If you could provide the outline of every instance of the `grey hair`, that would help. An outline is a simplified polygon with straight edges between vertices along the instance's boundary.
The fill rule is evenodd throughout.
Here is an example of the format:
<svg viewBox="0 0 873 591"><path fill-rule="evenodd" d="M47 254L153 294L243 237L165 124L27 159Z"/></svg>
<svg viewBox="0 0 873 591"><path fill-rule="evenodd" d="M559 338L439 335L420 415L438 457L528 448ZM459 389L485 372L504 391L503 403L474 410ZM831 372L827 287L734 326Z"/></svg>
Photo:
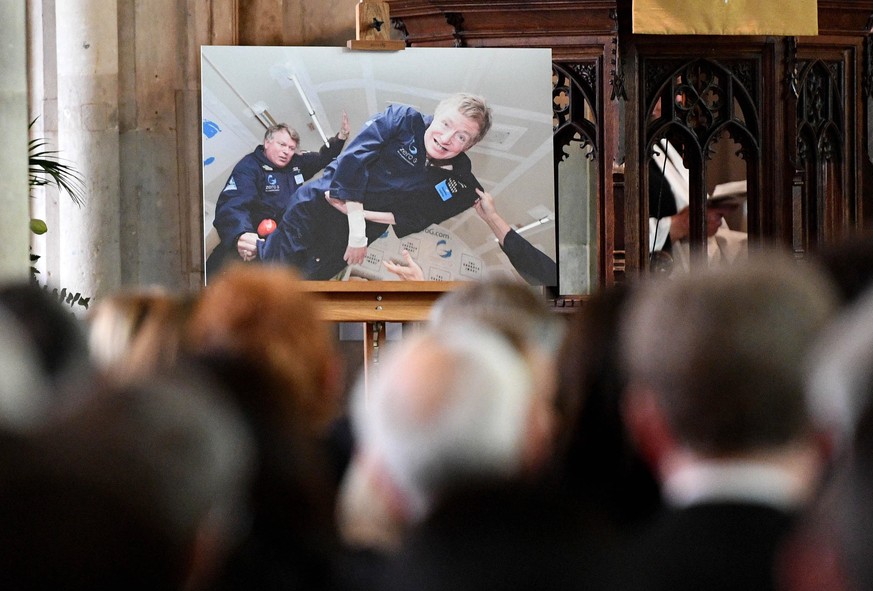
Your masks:
<svg viewBox="0 0 873 591"><path fill-rule="evenodd" d="M518 472L522 463L522 439L534 392L530 371L520 355L505 339L488 329L475 325L447 329L424 331L401 343L385 361L366 392L361 382L353 393L353 420L362 446L374 451L382 458L395 483L404 492L412 521L423 518L441 492L472 479L507 476ZM411 380L409 371L419 370Z"/></svg>
<svg viewBox="0 0 873 591"><path fill-rule="evenodd" d="M719 454L750 450L789 443L808 430L810 423L805 399L803 362L808 349L835 309L836 301L831 284L811 267L799 264L781 253L769 252L766 257L759 255L729 267L712 268L676 279L649 282L631 300L621 333L629 382L653 389L671 428L683 444L703 454Z"/></svg>
<svg viewBox="0 0 873 591"><path fill-rule="evenodd" d="M464 116L476 122L479 128L479 133L473 140L472 144L478 143L488 132L492 125L492 111L483 97L474 94L464 93L456 93L443 99L437 106L435 110L435 114L447 109L456 109Z"/></svg>
<svg viewBox="0 0 873 591"><path fill-rule="evenodd" d="M296 129L292 128L283 122L278 124L272 125L265 130L264 140L265 142L272 139L276 133L283 131L287 132L293 141L298 144L300 143L300 136Z"/></svg>

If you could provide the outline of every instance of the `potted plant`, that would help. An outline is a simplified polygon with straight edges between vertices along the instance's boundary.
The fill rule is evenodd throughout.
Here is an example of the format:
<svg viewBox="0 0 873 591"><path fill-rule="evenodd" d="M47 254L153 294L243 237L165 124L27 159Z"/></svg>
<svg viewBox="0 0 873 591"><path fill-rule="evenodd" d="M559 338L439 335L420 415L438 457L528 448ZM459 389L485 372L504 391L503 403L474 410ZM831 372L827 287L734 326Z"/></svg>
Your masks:
<svg viewBox="0 0 873 591"><path fill-rule="evenodd" d="M59 156L59 152L50 148L47 139L43 138L30 139L28 146L29 166L29 187L54 186L61 192L67 193L76 205L80 206L84 204L84 182L81 175L72 164L64 161ZM91 298L82 296L79 292L73 293L65 288L53 288L52 293L61 301L72 307L77 305L87 309ZM30 221L30 230L37 235L42 235L49 230L44 220L33 217ZM37 276L40 272L34 265L40 257L31 252L30 258L31 264L31 278L35 283L39 283ZM36 120L35 118L28 126L32 127ZM47 291L49 286L44 286Z"/></svg>

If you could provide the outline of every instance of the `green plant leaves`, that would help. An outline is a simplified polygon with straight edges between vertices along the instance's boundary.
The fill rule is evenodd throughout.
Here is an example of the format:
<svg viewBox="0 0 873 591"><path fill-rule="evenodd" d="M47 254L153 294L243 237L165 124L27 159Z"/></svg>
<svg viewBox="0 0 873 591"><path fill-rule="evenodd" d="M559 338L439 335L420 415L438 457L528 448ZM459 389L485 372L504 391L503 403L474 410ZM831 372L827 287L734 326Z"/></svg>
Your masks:
<svg viewBox="0 0 873 591"><path fill-rule="evenodd" d="M84 203L84 181L80 173L71 165L63 161L57 156L58 151L47 149L47 141L43 138L37 138L29 141L29 185L34 186L56 185L60 190L67 192L73 201L80 206Z"/></svg>

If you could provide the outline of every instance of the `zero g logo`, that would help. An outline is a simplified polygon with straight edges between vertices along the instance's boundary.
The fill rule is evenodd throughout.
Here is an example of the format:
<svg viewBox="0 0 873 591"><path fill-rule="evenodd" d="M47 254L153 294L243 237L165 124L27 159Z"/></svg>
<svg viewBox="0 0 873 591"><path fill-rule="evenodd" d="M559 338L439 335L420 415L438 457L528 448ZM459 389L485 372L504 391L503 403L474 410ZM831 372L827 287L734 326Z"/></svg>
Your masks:
<svg viewBox="0 0 873 591"><path fill-rule="evenodd" d="M418 151L416 147L413 139L410 143L408 147L401 146L396 152L409 164L414 166L418 161L417 155Z"/></svg>
<svg viewBox="0 0 873 591"><path fill-rule="evenodd" d="M268 174L266 178L266 182L265 191L268 192L278 192L280 189L278 182L276 178L273 174Z"/></svg>
<svg viewBox="0 0 873 591"><path fill-rule="evenodd" d="M448 242L442 239L437 242L436 247L436 253L440 258L447 259L452 256L452 249L448 247Z"/></svg>

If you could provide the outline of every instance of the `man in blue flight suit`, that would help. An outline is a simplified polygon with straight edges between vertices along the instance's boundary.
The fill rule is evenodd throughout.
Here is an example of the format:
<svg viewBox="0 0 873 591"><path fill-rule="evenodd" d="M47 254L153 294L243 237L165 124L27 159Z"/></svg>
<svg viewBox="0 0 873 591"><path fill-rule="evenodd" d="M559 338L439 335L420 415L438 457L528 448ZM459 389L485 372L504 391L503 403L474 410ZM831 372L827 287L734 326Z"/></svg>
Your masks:
<svg viewBox="0 0 873 591"><path fill-rule="evenodd" d="M369 120L343 153L326 168L322 177L303 186L295 195L274 232L257 244L257 256L264 261L286 263L297 267L305 278L323 280L332 278L348 265L362 263L366 254L367 245L379 237L393 224L396 236L402 237L443 221L471 207L478 198L476 189L481 187L471 171L471 162L465 152L483 138L491 126L491 110L481 97L462 93L447 97L437 107L433 116L427 116L410 107L394 105Z"/></svg>
<svg viewBox="0 0 873 591"><path fill-rule="evenodd" d="M220 243L212 252L206 262L206 276L218 271L223 264L238 257L245 261L254 260L253 256L246 254L254 250L258 237L257 230L260 223L266 219L278 220L291 201L292 196L304 182L322 169L340 153L349 135L350 128L347 115L343 113L341 130L316 152L298 152L299 133L283 123L272 126L266 130L263 144L239 161L233 170L217 202L213 224L219 235Z"/></svg>

